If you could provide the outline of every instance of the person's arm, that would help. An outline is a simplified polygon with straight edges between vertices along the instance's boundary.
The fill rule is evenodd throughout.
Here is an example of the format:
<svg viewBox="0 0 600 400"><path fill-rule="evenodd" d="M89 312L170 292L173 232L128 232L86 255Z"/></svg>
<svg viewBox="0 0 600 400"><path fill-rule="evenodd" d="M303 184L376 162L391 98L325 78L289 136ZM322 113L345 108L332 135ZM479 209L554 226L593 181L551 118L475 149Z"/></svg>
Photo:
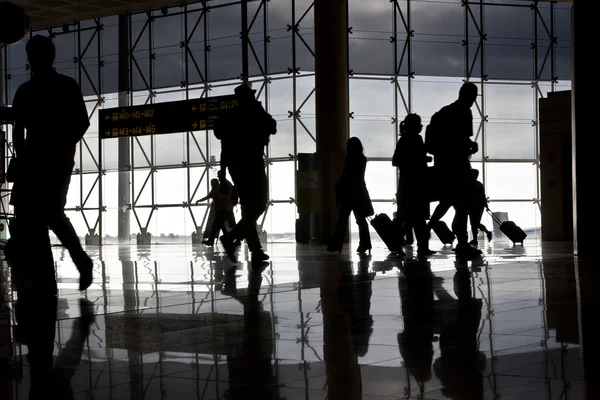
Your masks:
<svg viewBox="0 0 600 400"><path fill-rule="evenodd" d="M12 106L14 110L15 116L15 122L14 127L12 133L12 137L15 154L17 157L23 154L25 145L25 128L21 110L21 104L22 90L23 89L19 88L16 93L13 102Z"/></svg>
<svg viewBox="0 0 600 400"><path fill-rule="evenodd" d="M80 86L75 80L72 80L69 90L71 91L70 96L72 96L73 112L75 117L71 140L73 145L77 144L82 138L90 126L90 124L87 110Z"/></svg>
<svg viewBox="0 0 600 400"><path fill-rule="evenodd" d="M211 198L214 198L215 196L215 194L214 189L211 189L209 193L204 197L196 201L196 204L203 202Z"/></svg>
<svg viewBox="0 0 600 400"><path fill-rule="evenodd" d="M393 156L392 161L392 165L395 167L399 167L400 165L400 151L399 149L400 145L400 141L398 141Z"/></svg>

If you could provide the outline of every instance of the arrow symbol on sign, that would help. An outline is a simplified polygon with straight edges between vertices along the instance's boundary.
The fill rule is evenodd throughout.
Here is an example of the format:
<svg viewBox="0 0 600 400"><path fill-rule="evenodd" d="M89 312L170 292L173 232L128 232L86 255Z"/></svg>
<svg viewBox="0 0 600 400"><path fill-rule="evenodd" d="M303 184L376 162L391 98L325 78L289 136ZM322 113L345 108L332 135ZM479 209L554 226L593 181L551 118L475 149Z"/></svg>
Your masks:
<svg viewBox="0 0 600 400"><path fill-rule="evenodd" d="M195 112L197 111L197 107L195 106L196 105L192 106L192 111Z"/></svg>
<svg viewBox="0 0 600 400"><path fill-rule="evenodd" d="M110 136L111 134L111 133L108 129L105 133L106 136Z"/></svg>
<svg viewBox="0 0 600 400"><path fill-rule="evenodd" d="M194 129L198 127L196 126L198 126L196 122L194 122L193 121L192 126Z"/></svg>
<svg viewBox="0 0 600 400"><path fill-rule="evenodd" d="M110 118L110 115L107 115L105 118L105 120L108 120L106 121L110 120L111 116Z"/></svg>

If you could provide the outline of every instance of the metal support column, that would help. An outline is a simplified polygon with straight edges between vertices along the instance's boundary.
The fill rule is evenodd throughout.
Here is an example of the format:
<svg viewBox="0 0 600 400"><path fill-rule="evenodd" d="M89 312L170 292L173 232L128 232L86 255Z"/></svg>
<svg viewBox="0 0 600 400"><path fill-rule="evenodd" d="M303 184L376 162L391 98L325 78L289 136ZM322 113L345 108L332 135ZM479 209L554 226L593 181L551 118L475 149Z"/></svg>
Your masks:
<svg viewBox="0 0 600 400"><path fill-rule="evenodd" d="M248 83L249 71L248 45L248 11L247 0L241 0L241 18L242 30L241 34L242 38L242 78L244 83Z"/></svg>
<svg viewBox="0 0 600 400"><path fill-rule="evenodd" d="M595 114L592 110L589 98L596 96L598 83L593 76L585 76L584 73L592 70L583 66L591 61L590 57L589 38L594 37L594 27L583 23L576 27L575 20L579 17L584 21L586 11L590 14L589 3L580 0L573 2L572 15L572 125L573 199L574 243L576 254L582 256L590 255L596 251L596 242L594 232L598 221L597 204L594 185L590 184L589 173L596 169L596 136L589 133L589 127L595 125Z"/></svg>
<svg viewBox="0 0 600 400"><path fill-rule="evenodd" d="M337 211L334 186L341 175L345 154L345 148L349 133L348 108L349 97L348 88L348 55L347 0L315 1L314 12L315 38L315 79L316 111L316 145L319 169L320 203L320 238L323 243L333 233L337 218Z"/></svg>
<svg viewBox="0 0 600 400"><path fill-rule="evenodd" d="M130 206L131 202L130 179L130 138L118 138L118 149L118 234L119 242L130 241ZM119 15L118 58L118 89L119 93L118 101L119 107L125 107L130 105L129 100L130 84L129 80L130 74L129 70L130 66L129 45L129 17L126 15Z"/></svg>
<svg viewBox="0 0 600 400"><path fill-rule="evenodd" d="M598 83L589 67L594 55L589 39L593 37L595 28L593 24L585 23L593 12L592 3L581 0L574 0L572 10L572 121L573 201L574 237L578 307L579 332L586 396L588 400L600 398L600 385L597 378L597 355L600 349L597 339L597 331L594 326L600 301L597 295L597 284L600 280L600 272L592 255L595 249L594 233L598 217L594 186L590 181L590 171L596 170L596 136L590 134L590 128L595 122L594 103L588 99L596 95Z"/></svg>

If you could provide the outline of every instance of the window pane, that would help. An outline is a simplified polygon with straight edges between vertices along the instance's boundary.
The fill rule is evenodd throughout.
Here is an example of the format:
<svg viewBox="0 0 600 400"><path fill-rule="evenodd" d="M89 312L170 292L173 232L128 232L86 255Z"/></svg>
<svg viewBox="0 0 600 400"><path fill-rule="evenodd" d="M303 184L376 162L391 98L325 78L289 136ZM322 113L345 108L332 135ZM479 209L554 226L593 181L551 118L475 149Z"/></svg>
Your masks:
<svg viewBox="0 0 600 400"><path fill-rule="evenodd" d="M535 119L535 112L536 108L535 97L535 92L530 83L524 84L514 84L510 85L502 84L490 84L485 84L485 99L486 113L490 120L500 119L517 120L530 123Z"/></svg>
<svg viewBox="0 0 600 400"><path fill-rule="evenodd" d="M371 0L367 2L359 0L349 0L349 27L352 32L349 36L349 60L350 68L354 73L375 74L393 74L395 69L394 54L394 45L389 38L393 35L393 13L392 3L386 0Z"/></svg>
<svg viewBox="0 0 600 400"><path fill-rule="evenodd" d="M397 181L396 168L392 166L391 161L368 161L365 175L365 179L371 199L382 200L391 200L395 199L396 187Z"/></svg>
<svg viewBox="0 0 600 400"><path fill-rule="evenodd" d="M464 9L460 3L446 3L438 2L434 4L430 4L423 2L413 2L411 6L411 26L415 33L412 46L413 60L413 70L415 74L423 76L464 76L465 71L464 64L465 57L462 42L464 38L464 26L465 14Z"/></svg>
<svg viewBox="0 0 600 400"><path fill-rule="evenodd" d="M531 123L518 123L503 122L499 123L486 123L485 149L487 157L491 159L527 159L532 160L536 158L535 149L535 129Z"/></svg>
<svg viewBox="0 0 600 400"><path fill-rule="evenodd" d="M534 52L531 46L533 38L533 11L528 7L488 6L485 9L485 28L487 36L485 57L486 73L489 78L518 79L534 79Z"/></svg>
<svg viewBox="0 0 600 400"><path fill-rule="evenodd" d="M392 157L396 142L394 127L390 120L362 117L360 118L355 118L350 121L351 137L358 137L361 141L363 145L365 154L368 157Z"/></svg>
<svg viewBox="0 0 600 400"><path fill-rule="evenodd" d="M273 200L288 200L295 197L295 169L294 162L275 162L269 167L270 181L270 198Z"/></svg>
<svg viewBox="0 0 600 400"><path fill-rule="evenodd" d="M295 204L275 204L269 207L263 228L268 233L269 241L278 242L295 242L295 222L297 215ZM259 224L261 222L262 216L258 222Z"/></svg>
<svg viewBox="0 0 600 400"><path fill-rule="evenodd" d="M531 239L539 236L541 224L541 218L539 205L527 202L491 202L489 206L493 212L503 212L507 213L507 220L513 221L527 233L529 239ZM492 218L486 213L481 221L491 230L493 226ZM504 235L495 230L494 235L500 234L506 239Z"/></svg>
<svg viewBox="0 0 600 400"><path fill-rule="evenodd" d="M423 118L431 118L432 115L443 107L456 101L458 97L459 90L462 85L462 80L454 78L444 78L416 77L413 81L412 85L413 91L413 112L418 114ZM475 109L472 114L476 114Z"/></svg>
<svg viewBox="0 0 600 400"><path fill-rule="evenodd" d="M487 194L489 198L494 200L511 199L519 200L522 199L533 199L537 198L537 166L531 163L486 163L486 177L485 181Z"/></svg>

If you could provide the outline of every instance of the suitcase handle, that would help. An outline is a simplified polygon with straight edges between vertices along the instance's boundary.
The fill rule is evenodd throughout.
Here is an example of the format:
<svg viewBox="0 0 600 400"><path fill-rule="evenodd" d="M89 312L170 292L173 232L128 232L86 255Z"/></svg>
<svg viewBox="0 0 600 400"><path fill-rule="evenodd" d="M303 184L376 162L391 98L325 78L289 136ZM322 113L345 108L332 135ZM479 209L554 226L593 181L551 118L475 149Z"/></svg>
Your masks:
<svg viewBox="0 0 600 400"><path fill-rule="evenodd" d="M495 215L493 213L489 208L490 207L486 207L486 211L487 211L494 221L495 222L500 226L502 225L502 221Z"/></svg>

